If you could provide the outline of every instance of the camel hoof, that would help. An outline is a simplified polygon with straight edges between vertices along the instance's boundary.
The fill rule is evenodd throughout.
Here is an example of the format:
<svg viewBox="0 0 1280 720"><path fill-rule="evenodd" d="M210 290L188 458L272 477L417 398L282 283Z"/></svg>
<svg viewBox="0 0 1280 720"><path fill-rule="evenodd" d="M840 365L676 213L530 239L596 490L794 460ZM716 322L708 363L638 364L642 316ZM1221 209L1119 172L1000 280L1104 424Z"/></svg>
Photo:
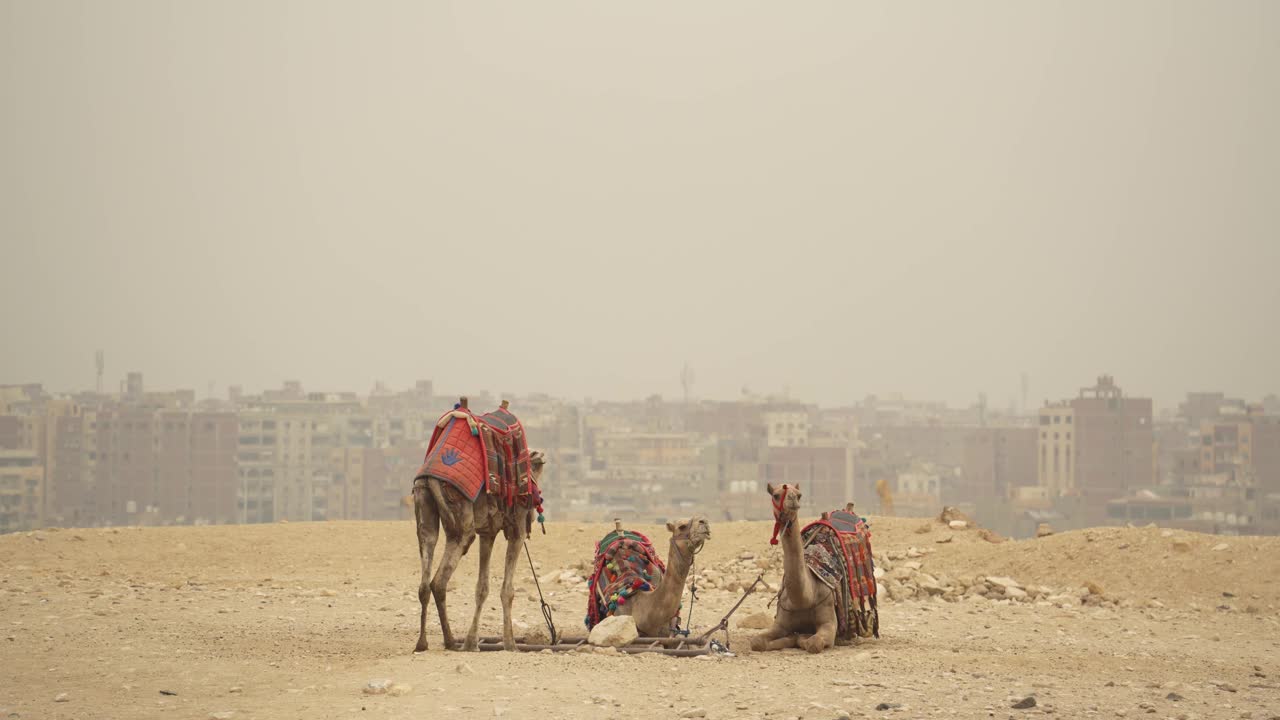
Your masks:
<svg viewBox="0 0 1280 720"><path fill-rule="evenodd" d="M414 653L422 653L428 651L428 642L424 639L419 640L414 649Z"/></svg>
<svg viewBox="0 0 1280 720"><path fill-rule="evenodd" d="M767 648L768 642L763 635L752 637L750 644L751 650L758 652L765 651Z"/></svg>
<svg viewBox="0 0 1280 720"><path fill-rule="evenodd" d="M460 649L464 652L479 652L478 641L469 637Z"/></svg>
<svg viewBox="0 0 1280 720"><path fill-rule="evenodd" d="M816 637L800 643L801 647L811 654L820 654L824 648L824 643Z"/></svg>

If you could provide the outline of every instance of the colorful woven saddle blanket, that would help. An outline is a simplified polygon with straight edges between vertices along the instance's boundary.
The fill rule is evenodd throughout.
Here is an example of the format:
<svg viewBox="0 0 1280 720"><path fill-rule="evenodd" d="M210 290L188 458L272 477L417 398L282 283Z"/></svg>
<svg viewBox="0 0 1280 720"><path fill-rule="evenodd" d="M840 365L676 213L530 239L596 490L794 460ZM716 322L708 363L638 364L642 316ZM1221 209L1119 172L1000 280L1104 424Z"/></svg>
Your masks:
<svg viewBox="0 0 1280 720"><path fill-rule="evenodd" d="M450 484L474 503L483 490L502 499L510 506L518 501L533 506L541 505L540 494L531 472L530 455L522 425L512 413L503 408L478 417L465 408L457 407L439 418L423 463L415 476L415 480L433 477Z"/></svg>
<svg viewBox="0 0 1280 720"><path fill-rule="evenodd" d="M651 590L666 571L665 567L649 539L643 534L625 530L615 530L603 537L596 545L592 574L590 578L585 623L589 630L605 618L615 614L620 606L625 606L629 599L637 593Z"/></svg>
<svg viewBox="0 0 1280 720"><path fill-rule="evenodd" d="M803 528L801 535L805 548L805 560L809 570L835 593L837 605L838 635L843 638L878 636L878 615L876 599L876 586L869 528L864 520L846 509L823 514L823 518Z"/></svg>

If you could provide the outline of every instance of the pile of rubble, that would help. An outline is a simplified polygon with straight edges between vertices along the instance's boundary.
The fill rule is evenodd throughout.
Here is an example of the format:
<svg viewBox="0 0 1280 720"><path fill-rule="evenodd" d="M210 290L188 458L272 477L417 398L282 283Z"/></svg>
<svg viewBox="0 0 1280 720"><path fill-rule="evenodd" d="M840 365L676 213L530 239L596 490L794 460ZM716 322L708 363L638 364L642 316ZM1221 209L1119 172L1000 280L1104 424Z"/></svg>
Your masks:
<svg viewBox="0 0 1280 720"><path fill-rule="evenodd" d="M879 595L894 601L919 600L935 598L950 602L972 599L1026 603L1045 602L1061 607L1087 605L1098 606L1115 604L1114 600L1106 597L1099 586L1091 583L1077 588L1063 589L1025 585L1012 578L996 576L981 576L953 578L943 573L932 574L926 569L923 560L932 550L912 547L903 553L891 553L876 556L876 573Z"/></svg>
<svg viewBox="0 0 1280 720"><path fill-rule="evenodd" d="M782 575L782 556L779 548L771 547L769 551L763 553L743 552L736 558L704 569L696 567L694 577L700 589L740 592L751 586L757 577L763 576L768 587L776 588Z"/></svg>
<svg viewBox="0 0 1280 720"><path fill-rule="evenodd" d="M1061 607L1098 606L1115 606L1123 603L1105 595L1100 587L1093 583L1071 588L1025 585L1010 577L980 575L955 577L928 569L927 558L938 548L913 546L908 549L874 553L875 574L880 602L927 601L954 602L972 600L1019 603L1043 603ZM784 567L781 546L773 546L759 552L744 551L732 559L709 565L695 562L693 577L700 591L739 593L749 587L759 577L763 577L765 591L775 591L780 585ZM1002 538L978 526L969 518L952 508L945 508L938 517L921 526L917 532L927 534L939 526L953 532L935 543L946 544L961 533L972 532L989 542L1001 542ZM544 588L553 587L585 593L591 570L590 562L582 561L572 567L553 571L538 578Z"/></svg>

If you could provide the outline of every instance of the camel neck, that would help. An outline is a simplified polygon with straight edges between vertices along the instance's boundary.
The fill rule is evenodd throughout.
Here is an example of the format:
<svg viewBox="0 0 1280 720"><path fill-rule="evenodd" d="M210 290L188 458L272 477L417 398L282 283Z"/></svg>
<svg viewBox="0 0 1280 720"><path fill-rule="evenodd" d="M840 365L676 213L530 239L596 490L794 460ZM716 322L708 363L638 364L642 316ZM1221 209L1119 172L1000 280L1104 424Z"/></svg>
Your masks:
<svg viewBox="0 0 1280 720"><path fill-rule="evenodd" d="M800 600L805 593L809 574L804 561L800 530L798 526L798 517L786 527L782 533L781 543L783 551L784 569L784 588L791 600Z"/></svg>
<svg viewBox="0 0 1280 720"><path fill-rule="evenodd" d="M683 595L685 581L690 569L691 557L681 551L674 540L670 543L668 555L668 564L665 572L654 594L655 602L657 606L665 609L669 607L672 615L674 615Z"/></svg>

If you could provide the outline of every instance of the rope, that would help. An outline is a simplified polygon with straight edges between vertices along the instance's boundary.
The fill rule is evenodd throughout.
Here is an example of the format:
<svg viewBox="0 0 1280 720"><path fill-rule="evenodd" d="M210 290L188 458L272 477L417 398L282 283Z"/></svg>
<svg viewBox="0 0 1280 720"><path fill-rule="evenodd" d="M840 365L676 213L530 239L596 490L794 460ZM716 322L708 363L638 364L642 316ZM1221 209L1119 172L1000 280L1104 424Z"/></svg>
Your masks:
<svg viewBox="0 0 1280 720"><path fill-rule="evenodd" d="M679 628L679 613L677 613L675 634L687 637L690 633L691 624L697 589L696 582L696 556L706 547L704 542L698 549L691 554L690 559L689 579L690 587L690 610L683 630ZM679 552L679 546L675 547Z"/></svg>
<svg viewBox="0 0 1280 720"><path fill-rule="evenodd" d="M527 544L526 540L523 545L535 583L540 603L543 616L550 635L550 644L554 645L558 644L558 638L557 633L552 616L550 606L546 603L542 593L535 568Z"/></svg>
<svg viewBox="0 0 1280 720"><path fill-rule="evenodd" d="M731 616L735 613L745 600L755 589L760 584L764 582L762 575L758 575L756 579L744 592L737 602L721 620L716 626L708 630L696 639L700 641L707 638L717 631L721 630L725 631L726 643L728 642L728 622Z"/></svg>

